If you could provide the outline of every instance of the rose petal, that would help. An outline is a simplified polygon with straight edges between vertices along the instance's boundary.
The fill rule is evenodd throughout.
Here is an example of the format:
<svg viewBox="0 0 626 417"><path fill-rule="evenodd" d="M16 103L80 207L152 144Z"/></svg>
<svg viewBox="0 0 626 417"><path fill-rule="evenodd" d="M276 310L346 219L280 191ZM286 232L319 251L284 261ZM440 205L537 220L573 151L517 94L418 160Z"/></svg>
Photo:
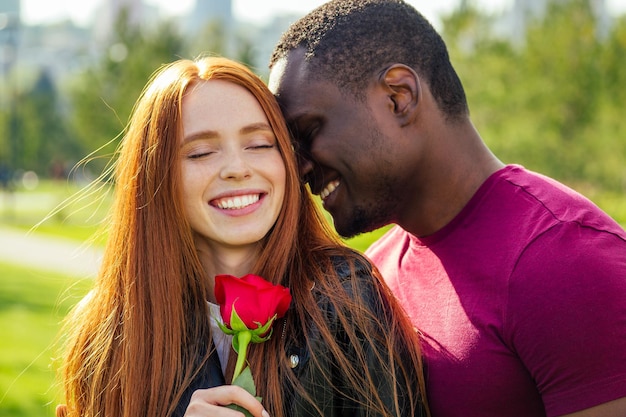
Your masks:
<svg viewBox="0 0 626 417"><path fill-rule="evenodd" d="M268 281L264 279L263 278L253 274L248 274L241 278L242 281L249 283L259 289L267 288L271 288L275 286L274 285Z"/></svg>
<svg viewBox="0 0 626 417"><path fill-rule="evenodd" d="M248 328L253 330L266 323L275 315L282 317L286 313L291 301L290 290L280 285L274 285L260 277L253 274L249 274L241 278L230 275L218 275L215 279L215 293L216 299L220 305L220 310L224 323L230 327L230 320L233 304L240 319L245 323Z"/></svg>

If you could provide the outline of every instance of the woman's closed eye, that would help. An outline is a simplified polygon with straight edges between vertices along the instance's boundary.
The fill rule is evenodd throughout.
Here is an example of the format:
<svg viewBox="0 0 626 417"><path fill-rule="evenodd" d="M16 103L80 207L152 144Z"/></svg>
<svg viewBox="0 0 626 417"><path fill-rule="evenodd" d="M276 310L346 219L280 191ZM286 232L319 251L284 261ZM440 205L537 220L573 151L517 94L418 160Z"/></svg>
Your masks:
<svg viewBox="0 0 626 417"><path fill-rule="evenodd" d="M184 150L185 156L189 159L198 159L202 158L207 157L217 152L216 147L199 144L196 144L196 146L191 146Z"/></svg>
<svg viewBox="0 0 626 417"><path fill-rule="evenodd" d="M256 150L268 149L272 149L276 147L276 145L274 144L260 144L258 145L254 145L247 148L251 149Z"/></svg>
<svg viewBox="0 0 626 417"><path fill-rule="evenodd" d="M276 138L272 135L265 133L260 134L255 134L246 139L242 144L243 149L253 151L260 151L269 149L273 149L277 147L277 143Z"/></svg>
<svg viewBox="0 0 626 417"><path fill-rule="evenodd" d="M200 150L202 151L194 151L189 153L187 157L190 159L199 159L210 155L214 153L214 151L204 150Z"/></svg>

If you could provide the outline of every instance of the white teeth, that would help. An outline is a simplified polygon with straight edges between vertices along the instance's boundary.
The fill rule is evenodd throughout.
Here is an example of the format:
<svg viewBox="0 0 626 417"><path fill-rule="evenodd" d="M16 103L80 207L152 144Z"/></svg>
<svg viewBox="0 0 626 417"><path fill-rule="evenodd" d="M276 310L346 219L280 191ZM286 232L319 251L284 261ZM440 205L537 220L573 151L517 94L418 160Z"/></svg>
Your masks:
<svg viewBox="0 0 626 417"><path fill-rule="evenodd" d="M334 180L336 181L332 181L326 185L326 187L320 192L320 196L323 200L324 199L334 191L338 186L340 182L339 180Z"/></svg>
<svg viewBox="0 0 626 417"><path fill-rule="evenodd" d="M255 203L260 199L258 193L253 195L237 196L238 197L224 199L217 201L216 206L222 209L240 209Z"/></svg>

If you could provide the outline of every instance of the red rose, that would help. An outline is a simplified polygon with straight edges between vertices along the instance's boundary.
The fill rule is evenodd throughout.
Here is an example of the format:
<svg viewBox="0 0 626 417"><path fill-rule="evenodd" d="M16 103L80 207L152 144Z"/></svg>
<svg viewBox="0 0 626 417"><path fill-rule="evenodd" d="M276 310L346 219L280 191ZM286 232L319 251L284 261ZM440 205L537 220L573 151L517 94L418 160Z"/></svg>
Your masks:
<svg viewBox="0 0 626 417"><path fill-rule="evenodd" d="M232 310L234 306L238 316L248 329L254 330L265 325L270 319L283 317L292 301L289 289L280 285L275 285L256 275L249 274L241 278L230 275L216 275L215 280L215 297L220 306L220 312L226 326L232 330L231 321Z"/></svg>
<svg viewBox="0 0 626 417"><path fill-rule="evenodd" d="M233 375L233 384L245 387L252 395L256 395L256 389L249 368L245 368L246 357L249 343L260 343L270 339L272 332L272 325L277 318L284 316L290 304L292 298L288 289L280 285L274 285L258 276L249 274L241 278L230 275L216 275L215 280L215 297L220 306L222 322L218 322L220 329L225 333L233 336L232 344L234 349L238 354ZM244 409L244 414L249 415Z"/></svg>

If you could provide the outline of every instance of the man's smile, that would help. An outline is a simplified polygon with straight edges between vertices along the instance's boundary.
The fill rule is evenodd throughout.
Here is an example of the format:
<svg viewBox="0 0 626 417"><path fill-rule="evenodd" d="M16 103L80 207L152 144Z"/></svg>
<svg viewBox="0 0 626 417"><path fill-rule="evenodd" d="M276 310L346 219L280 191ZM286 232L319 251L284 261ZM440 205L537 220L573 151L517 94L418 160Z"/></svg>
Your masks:
<svg viewBox="0 0 626 417"><path fill-rule="evenodd" d="M333 180L326 185L324 189L321 190L320 194L319 194L322 200L324 200L339 186L340 182L339 180Z"/></svg>

